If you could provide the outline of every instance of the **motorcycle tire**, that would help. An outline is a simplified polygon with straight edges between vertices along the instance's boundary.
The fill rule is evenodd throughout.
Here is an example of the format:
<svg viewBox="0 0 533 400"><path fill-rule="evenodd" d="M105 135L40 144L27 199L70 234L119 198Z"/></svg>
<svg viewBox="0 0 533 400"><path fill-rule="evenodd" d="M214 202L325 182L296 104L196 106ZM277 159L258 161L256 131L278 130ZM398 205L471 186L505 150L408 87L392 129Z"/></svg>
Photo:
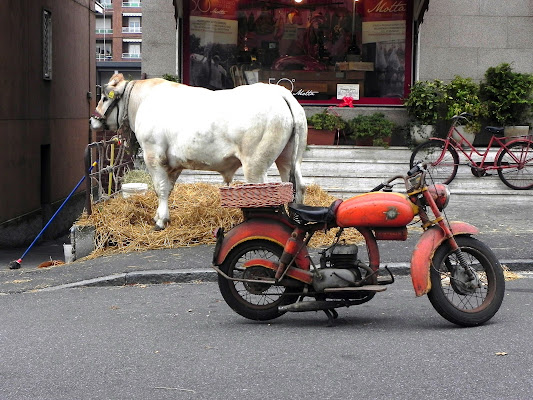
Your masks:
<svg viewBox="0 0 533 400"><path fill-rule="evenodd" d="M456 241L471 268L477 273L482 287L462 293L454 282L452 276L453 267L460 264L457 256L446 242L441 245L434 254L430 273L431 289L427 296L435 309L442 317L457 325L468 327L481 325L491 319L496 313L500 307L504 298L505 282L503 271L499 262L491 249L482 242L470 236L456 236Z"/></svg>
<svg viewBox="0 0 533 400"><path fill-rule="evenodd" d="M219 274L218 281L220 291L225 301L235 312L248 319L264 321L274 319L286 313L279 311L279 306L295 303L300 295L291 293L296 288L260 283L253 283L234 281L229 280ZM277 263L283 252L283 247L267 240L252 240L240 244L234 248L220 267L222 271L230 277L251 279L256 278L274 278L275 271L259 266L253 266L245 268L242 266L245 261L253 259L265 259Z"/></svg>

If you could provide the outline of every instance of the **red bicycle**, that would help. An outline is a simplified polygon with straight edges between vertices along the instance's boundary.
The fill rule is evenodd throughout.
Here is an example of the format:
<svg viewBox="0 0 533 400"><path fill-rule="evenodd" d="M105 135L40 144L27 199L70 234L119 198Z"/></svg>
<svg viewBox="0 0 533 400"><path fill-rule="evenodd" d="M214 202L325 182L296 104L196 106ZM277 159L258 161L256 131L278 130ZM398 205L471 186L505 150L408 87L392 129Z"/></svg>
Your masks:
<svg viewBox="0 0 533 400"><path fill-rule="evenodd" d="M481 177L489 175L488 171L496 170L502 182L510 188L518 190L525 190L533 188L533 143L531 135L509 138L503 136L503 128L495 127L486 127L487 132L493 133L485 152L478 151L461 133L457 128L459 120L468 120L469 114L463 113L453 117L451 126L445 139L431 137L429 141L419 145L414 150L410 159L410 167L414 166L421 162L428 163L428 171L435 182L449 184L456 176L459 164L459 153L463 154L467 159L467 164L471 169L472 174L477 177ZM493 160L488 160L489 152L493 145L499 147ZM482 157L479 161L474 160L474 156Z"/></svg>

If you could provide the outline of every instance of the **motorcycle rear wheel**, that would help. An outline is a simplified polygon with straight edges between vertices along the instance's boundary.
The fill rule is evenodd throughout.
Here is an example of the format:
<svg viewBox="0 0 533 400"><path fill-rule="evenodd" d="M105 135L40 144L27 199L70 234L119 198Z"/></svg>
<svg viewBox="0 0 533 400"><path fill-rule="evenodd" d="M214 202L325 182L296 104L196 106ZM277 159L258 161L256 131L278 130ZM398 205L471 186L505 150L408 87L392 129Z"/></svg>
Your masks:
<svg viewBox="0 0 533 400"><path fill-rule="evenodd" d="M282 305L292 304L297 301L299 295L288 293L293 289L278 285L272 285L260 283L252 283L233 281L227 279L219 274L218 279L219 288L225 301L235 312L248 319L264 321L274 319L284 314L278 307ZM222 271L230 277L251 279L256 278L274 278L275 271L260 266L242 267L245 262L252 259L264 259L278 263L284 248L267 240L250 240L235 247L220 267Z"/></svg>
<svg viewBox="0 0 533 400"><path fill-rule="evenodd" d="M481 287L474 290L470 293L460 294L453 282L452 271L460 263L456 255L447 243L443 243L437 250L433 258L430 274L432 288L428 294L428 298L435 309L440 315L449 321L458 325L467 327L480 325L491 319L501 306L504 297L505 281L502 268L492 250L479 240L468 236L459 236L455 238L469 265L478 275L481 282Z"/></svg>

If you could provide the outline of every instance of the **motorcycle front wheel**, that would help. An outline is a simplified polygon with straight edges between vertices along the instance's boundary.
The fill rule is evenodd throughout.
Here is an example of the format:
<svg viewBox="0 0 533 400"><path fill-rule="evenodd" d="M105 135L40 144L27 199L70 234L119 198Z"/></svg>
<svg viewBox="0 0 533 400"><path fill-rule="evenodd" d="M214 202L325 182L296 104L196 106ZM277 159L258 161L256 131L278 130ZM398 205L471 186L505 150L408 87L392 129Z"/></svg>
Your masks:
<svg viewBox="0 0 533 400"><path fill-rule="evenodd" d="M435 310L443 317L449 321L461 326L478 326L491 319L501 306L504 297L505 281L502 269L498 260L490 248L480 241L474 238L466 236L459 236L455 238L458 245L465 257L469 266L477 274L481 284L479 288L466 290L461 288L461 282L456 282L453 273L460 265L457 254L452 251L448 243L443 243L436 251L433 259L430 273L431 287L428 297Z"/></svg>
<svg viewBox="0 0 533 400"><path fill-rule="evenodd" d="M229 280L219 274L218 280L219 288L226 303L236 312L246 318L254 320L270 320L285 314L279 311L279 306L294 303L298 298L298 294L290 294L291 289L284 286L265 283L242 282ZM255 259L263 259L271 261L277 264L283 252L283 248L279 245L265 240L251 240L243 243L235 247L220 267L223 272L231 277L243 279L274 279L275 271L259 266L252 266L244 267L244 262Z"/></svg>

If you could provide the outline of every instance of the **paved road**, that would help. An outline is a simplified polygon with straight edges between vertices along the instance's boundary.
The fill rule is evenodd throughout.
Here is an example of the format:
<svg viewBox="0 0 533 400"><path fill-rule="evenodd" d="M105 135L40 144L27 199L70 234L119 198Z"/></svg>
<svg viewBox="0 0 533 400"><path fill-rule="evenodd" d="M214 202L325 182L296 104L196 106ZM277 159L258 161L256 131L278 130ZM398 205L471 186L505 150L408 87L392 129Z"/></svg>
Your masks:
<svg viewBox="0 0 533 400"><path fill-rule="evenodd" d="M287 314L273 321L261 323L246 320L228 309L214 283L178 284L97 288L79 288L0 296L0 398L13 400L32 399L129 399L251 399L430 399L530 399L533 392L533 347L530 343L533 320L532 308L533 279L522 279L507 283L507 294L500 312L485 326L473 328L458 328L441 318L432 308L426 297L415 298L408 276L400 279L365 305L339 310L340 317L335 327L328 329L324 313Z"/></svg>

